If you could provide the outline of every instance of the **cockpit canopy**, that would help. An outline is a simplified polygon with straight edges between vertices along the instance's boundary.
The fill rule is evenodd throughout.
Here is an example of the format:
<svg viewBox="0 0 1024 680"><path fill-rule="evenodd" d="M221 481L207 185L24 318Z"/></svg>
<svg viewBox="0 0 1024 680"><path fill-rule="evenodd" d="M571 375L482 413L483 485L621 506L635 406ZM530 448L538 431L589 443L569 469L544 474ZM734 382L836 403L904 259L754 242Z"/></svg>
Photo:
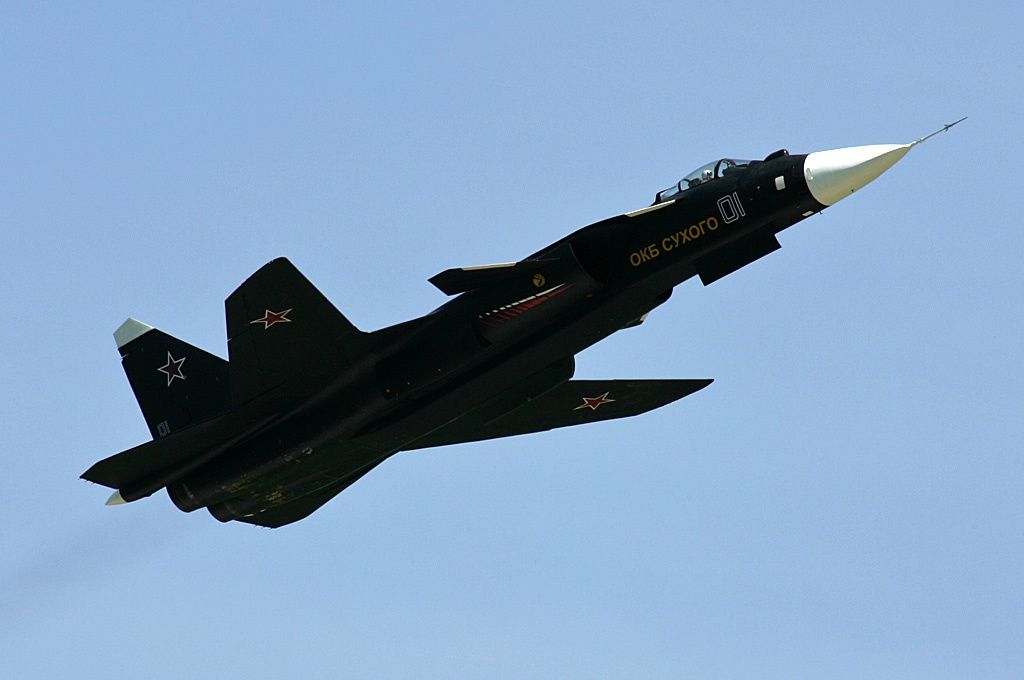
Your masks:
<svg viewBox="0 0 1024 680"><path fill-rule="evenodd" d="M724 176L747 166L752 161L724 158L699 167L685 176L676 184L656 194L655 204L674 199L680 194L688 189Z"/></svg>

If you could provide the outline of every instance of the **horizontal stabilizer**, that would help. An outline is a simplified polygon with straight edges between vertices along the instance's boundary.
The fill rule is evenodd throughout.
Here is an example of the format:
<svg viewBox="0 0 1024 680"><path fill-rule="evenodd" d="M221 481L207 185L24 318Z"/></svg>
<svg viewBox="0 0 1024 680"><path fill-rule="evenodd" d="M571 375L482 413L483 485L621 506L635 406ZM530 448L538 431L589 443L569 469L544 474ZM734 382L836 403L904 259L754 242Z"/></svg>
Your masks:
<svg viewBox="0 0 1024 680"><path fill-rule="evenodd" d="M550 259L536 259L517 262L449 269L441 272L428 279L432 284L447 295L454 295L471 290L488 286L504 280L512 276L541 269L556 260Z"/></svg>
<svg viewBox="0 0 1024 680"><path fill-rule="evenodd" d="M702 389L711 383L712 379L678 379L674 380L570 380L536 398L526 400L516 407L495 418L489 418L493 410L486 403L478 409L404 448L411 450L539 432L564 427L637 415L663 406Z"/></svg>
<svg viewBox="0 0 1024 680"><path fill-rule="evenodd" d="M201 423L164 438L142 444L99 461L82 474L81 478L119 491L121 502L129 502L149 495L219 455L231 447L253 435L271 422L274 418L268 418L256 423L244 423L242 415L234 412Z"/></svg>

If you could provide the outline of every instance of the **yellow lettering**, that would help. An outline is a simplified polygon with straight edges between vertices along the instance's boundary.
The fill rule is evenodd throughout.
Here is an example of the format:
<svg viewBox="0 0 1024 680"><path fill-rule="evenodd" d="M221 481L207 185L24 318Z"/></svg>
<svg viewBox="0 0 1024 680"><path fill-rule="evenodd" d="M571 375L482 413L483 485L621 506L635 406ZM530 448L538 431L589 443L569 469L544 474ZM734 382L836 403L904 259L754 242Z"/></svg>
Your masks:
<svg viewBox="0 0 1024 680"><path fill-rule="evenodd" d="M629 259L632 266L637 267L660 256L663 252L667 253L673 251L683 244L694 241L707 234L708 231L716 231L720 225L719 220L711 215L672 234L667 235L658 242L652 243L630 254Z"/></svg>
<svg viewBox="0 0 1024 680"><path fill-rule="evenodd" d="M632 266L636 267L645 262L652 260L660 255L660 251L658 248L656 242L630 254L629 258Z"/></svg>

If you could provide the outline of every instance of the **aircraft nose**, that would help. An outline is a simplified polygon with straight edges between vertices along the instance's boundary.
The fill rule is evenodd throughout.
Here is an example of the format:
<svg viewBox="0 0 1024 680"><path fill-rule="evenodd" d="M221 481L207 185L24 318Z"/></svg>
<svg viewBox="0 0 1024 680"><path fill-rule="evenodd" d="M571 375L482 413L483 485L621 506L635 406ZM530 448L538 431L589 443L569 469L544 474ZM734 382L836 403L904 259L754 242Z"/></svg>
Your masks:
<svg viewBox="0 0 1024 680"><path fill-rule="evenodd" d="M874 180L897 162L912 148L913 144L882 144L850 147L814 152L807 155L804 162L804 173L808 188L815 200L826 206L834 204Z"/></svg>

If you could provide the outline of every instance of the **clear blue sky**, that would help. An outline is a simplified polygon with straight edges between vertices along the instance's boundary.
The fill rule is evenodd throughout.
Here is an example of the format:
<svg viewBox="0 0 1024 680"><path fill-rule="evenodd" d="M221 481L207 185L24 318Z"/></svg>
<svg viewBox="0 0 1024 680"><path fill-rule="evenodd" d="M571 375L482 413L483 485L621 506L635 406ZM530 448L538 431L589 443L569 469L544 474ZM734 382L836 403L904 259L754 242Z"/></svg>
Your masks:
<svg viewBox="0 0 1024 680"><path fill-rule="evenodd" d="M970 8L960 3L503 3L334 5L310 3L4 3L0 7L0 280L7 320L0 334L0 445L4 499L0 549L0 677L466 678L1012 678L1024 670L1024 394L1022 292L1021 14L1008 2ZM620 334L577 357L577 377L715 377L711 388L643 417L512 440L399 455L297 526L271 531L178 512L162 494L124 507L104 507L108 490L77 479L93 461L148 439L110 334L130 314L224 356L223 298L250 273L275 256L288 255L360 328L375 329L423 313L445 299L426 279L448 267L517 259L585 224L646 205L657 191L708 160L911 140L965 114L968 122L918 148L863 193L782 234L782 250L707 288L689 281L641 327Z"/></svg>

